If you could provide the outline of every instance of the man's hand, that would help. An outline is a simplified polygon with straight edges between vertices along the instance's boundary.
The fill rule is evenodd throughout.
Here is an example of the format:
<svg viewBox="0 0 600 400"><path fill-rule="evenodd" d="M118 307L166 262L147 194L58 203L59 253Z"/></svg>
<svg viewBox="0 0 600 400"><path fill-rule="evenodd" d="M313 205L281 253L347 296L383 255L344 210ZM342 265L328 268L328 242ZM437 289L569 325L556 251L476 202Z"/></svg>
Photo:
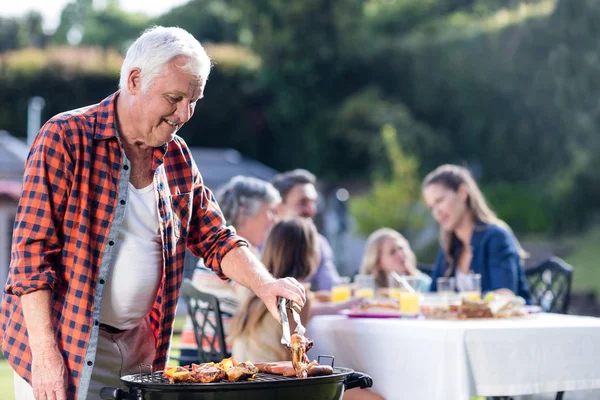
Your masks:
<svg viewBox="0 0 600 400"><path fill-rule="evenodd" d="M282 278L264 284L255 290L256 295L264 302L269 311L277 321L281 322L281 319L278 307L277 298L282 297L291 300L297 304L302 308L306 301L305 287L294 278Z"/></svg>
<svg viewBox="0 0 600 400"><path fill-rule="evenodd" d="M68 376L65 361L57 344L50 316L50 305L51 291L44 289L22 295L21 300L29 338L29 343L32 355L32 386L35 400L66 400L67 380Z"/></svg>
<svg viewBox="0 0 600 400"><path fill-rule="evenodd" d="M60 350L55 346L43 350L39 350L33 354L32 365L32 383L33 393L36 400L67 400L67 370Z"/></svg>

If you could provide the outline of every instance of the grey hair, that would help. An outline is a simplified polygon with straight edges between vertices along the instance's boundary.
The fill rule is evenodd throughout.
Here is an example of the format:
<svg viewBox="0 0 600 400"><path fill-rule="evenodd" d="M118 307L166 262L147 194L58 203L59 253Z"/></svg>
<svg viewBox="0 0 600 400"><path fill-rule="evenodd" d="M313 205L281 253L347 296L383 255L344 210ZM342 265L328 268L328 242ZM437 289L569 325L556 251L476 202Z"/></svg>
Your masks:
<svg viewBox="0 0 600 400"><path fill-rule="evenodd" d="M235 176L228 182L217 190L215 196L219 205L228 224L235 226L240 223L240 218L242 215L253 216L257 214L262 204L266 203L270 205L281 202L280 194L274 186L268 182L257 178L242 176Z"/></svg>
<svg viewBox="0 0 600 400"><path fill-rule="evenodd" d="M190 60L181 68L186 72L197 76L206 82L211 68L211 61L202 45L189 32L177 27L169 27L155 26L148 29L129 47L121 68L119 86L121 90L127 89L127 82L130 71L135 68L139 68L141 72L142 93L146 93L153 82L162 72L164 66L177 56L185 56Z"/></svg>

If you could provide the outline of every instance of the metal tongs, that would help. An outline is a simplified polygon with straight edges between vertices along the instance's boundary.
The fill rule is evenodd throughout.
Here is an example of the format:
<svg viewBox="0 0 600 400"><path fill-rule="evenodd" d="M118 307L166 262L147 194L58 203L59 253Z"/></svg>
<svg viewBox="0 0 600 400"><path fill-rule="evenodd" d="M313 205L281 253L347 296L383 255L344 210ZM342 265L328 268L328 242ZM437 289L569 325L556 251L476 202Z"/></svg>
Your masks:
<svg viewBox="0 0 600 400"><path fill-rule="evenodd" d="M278 303L283 331L281 343L290 348L291 342L291 335L288 316L288 310L290 310L292 314L293 319L296 323L295 333L296 333L304 337L306 330L301 322L300 315L301 308L294 302L285 298L278 298Z"/></svg>

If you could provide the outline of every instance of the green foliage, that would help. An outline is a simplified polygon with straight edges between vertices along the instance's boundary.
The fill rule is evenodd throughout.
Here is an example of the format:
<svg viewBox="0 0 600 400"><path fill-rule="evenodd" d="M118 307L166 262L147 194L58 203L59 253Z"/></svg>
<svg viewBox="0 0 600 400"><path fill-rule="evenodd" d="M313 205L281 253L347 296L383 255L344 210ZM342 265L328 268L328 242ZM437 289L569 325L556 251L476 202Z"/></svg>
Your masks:
<svg viewBox="0 0 600 400"><path fill-rule="evenodd" d="M178 7L172 9L163 15L155 19L154 23L158 25L169 26L178 26L188 31L202 42L213 42L217 43L226 42L235 43L240 41L241 29L240 25L241 17L241 10L233 5L233 1L217 0L192 0L187 3Z"/></svg>
<svg viewBox="0 0 600 400"><path fill-rule="evenodd" d="M382 137L379 132L382 125L391 124L398 132L398 136L402 142L404 151L417 157L439 153L443 147L448 145L443 137L439 137L425 124L416 120L405 104L389 99L384 98L380 90L374 86L370 86L348 97L340 106L336 113L331 130L331 136L337 139L347 147L342 160L338 160L342 169L356 177L369 177L374 173L388 173L392 164L386 158L380 157L386 150ZM366 169L363 160L371 160Z"/></svg>
<svg viewBox="0 0 600 400"><path fill-rule="evenodd" d="M78 39L80 43L115 49L120 53L150 23L182 26L203 42L216 63L203 101L198 104L196 115L181 133L191 145L233 147L278 169L306 167L324 179L365 180L394 173L391 165L381 154L387 150L379 129L389 123L397 130L403 152L421 161L415 176L422 176L440 164L450 162L473 165L500 215L519 231L579 229L598 211L600 180L600 134L600 108L596 103L600 85L599 35L600 5L597 1L519 0L309 0L298 3L280 0L193 0L155 19L121 11L118 0L109 0L105 9L95 11L90 0L74 0L63 9L60 26L51 39L53 44ZM0 67L0 128L23 134L27 98L40 94L48 99L44 116L94 102L116 89L117 67L93 55L79 56L59 49L56 57L30 50L17 56L2 56ZM0 51L25 46L44 47L47 39L40 33L40 17L33 14L24 19L0 19ZM383 198L396 195L380 188Z"/></svg>
<svg viewBox="0 0 600 400"><path fill-rule="evenodd" d="M99 102L117 89L122 56L114 51L92 48L52 47L44 50L27 49L2 55L0 61L0 127L18 136L25 136L27 123L27 100L33 96L41 96L47 101L41 119L46 120L60 112ZM261 100L252 84L256 79L256 69L261 61L246 49L231 45L211 45L206 47L215 64L205 94L209 100L200 101L196 108L197 116L182 128L181 134L191 146L219 147L230 146L241 149L249 156L265 158L264 152L271 152L269 136L256 128L261 118Z"/></svg>
<svg viewBox="0 0 600 400"><path fill-rule="evenodd" d="M351 198L349 206L351 213L355 219L357 233L367 235L382 227L390 227L405 233L421 227L424 221L423 215L417 212L418 208L416 206L420 197L420 181L417 174L418 164L416 158L405 154L398 140L395 128L390 125L385 125L381 131L381 135L392 172L390 178L376 177L373 181L373 186L370 193Z"/></svg>
<svg viewBox="0 0 600 400"><path fill-rule="evenodd" d="M106 7L102 9L93 9L91 0L76 0L65 7L61 15L61 21L52 38L52 43L63 45L67 44L89 46L100 46L104 48L114 48L124 53L129 45L150 23L150 18L142 14L125 13L119 5L118 1L108 1Z"/></svg>
<svg viewBox="0 0 600 400"><path fill-rule="evenodd" d="M552 215L552 206L548 197L543 189L530 184L522 184L503 182L500 182L483 187L482 189L493 210L495 211L499 218L503 220L517 233L541 233L550 232L553 220Z"/></svg>

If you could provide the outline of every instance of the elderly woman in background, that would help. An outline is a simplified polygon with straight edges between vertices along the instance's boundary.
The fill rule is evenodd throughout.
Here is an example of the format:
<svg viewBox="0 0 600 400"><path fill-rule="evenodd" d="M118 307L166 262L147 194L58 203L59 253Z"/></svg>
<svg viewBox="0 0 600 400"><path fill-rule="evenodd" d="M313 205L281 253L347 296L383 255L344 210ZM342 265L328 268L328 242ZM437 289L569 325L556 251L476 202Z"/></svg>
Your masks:
<svg viewBox="0 0 600 400"><path fill-rule="evenodd" d="M508 225L497 217L487 204L483 195L470 173L466 168L455 165L442 165L427 175L423 184L423 195L427 206L431 209L433 216L440 225L440 250L433 270L431 291L437 291L436 278L452 276L456 278L457 287L460 291L465 277L471 273L481 274L481 289L483 293L491 291L508 292L518 295L530 303L530 296L521 261L528 256Z"/></svg>
<svg viewBox="0 0 600 400"><path fill-rule="evenodd" d="M238 235L248 240L254 252L258 253L257 249L265 240L270 230L276 221L276 208L281 201L279 193L270 183L253 177L235 176L227 183L216 191L215 195L228 225L234 226ZM223 322L224 332L227 336L229 322L238 309L240 303L247 291L244 287L239 285L232 281L224 281L211 271L203 266L202 260L200 260L193 277L193 283L201 291L214 295L219 299ZM183 328L181 338L181 358L183 363L197 362L197 345L189 316ZM227 352L230 353L231 347L227 341ZM210 339L210 332L206 332Z"/></svg>
<svg viewBox="0 0 600 400"><path fill-rule="evenodd" d="M389 228L382 228L375 231L368 237L360 270L361 274L370 275L374 275L376 284L379 290L388 288L388 277L393 272L418 278L420 284L419 289L423 292L429 291L431 283L431 278L417 269L416 262L416 258L407 240L400 233L393 229Z"/></svg>

